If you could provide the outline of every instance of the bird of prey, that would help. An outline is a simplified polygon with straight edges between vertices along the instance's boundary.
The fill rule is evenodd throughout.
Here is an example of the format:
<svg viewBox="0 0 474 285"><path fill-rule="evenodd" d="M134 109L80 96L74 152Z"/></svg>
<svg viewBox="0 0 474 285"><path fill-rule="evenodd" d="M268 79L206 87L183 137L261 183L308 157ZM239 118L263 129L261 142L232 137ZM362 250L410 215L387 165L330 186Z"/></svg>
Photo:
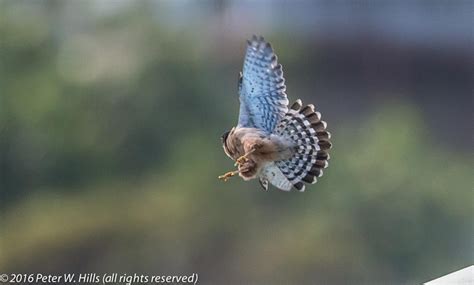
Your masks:
<svg viewBox="0 0 474 285"><path fill-rule="evenodd" d="M321 120L321 115L312 104L304 106L299 98L289 108L282 68L272 47L263 37L253 36L251 40L247 40L247 48L243 66L243 72L240 73L238 85L240 107L238 125L222 135L223 148L227 156L234 160L238 170L229 172L218 177L224 181L238 174L245 180L257 178L264 190L268 190L269 183L282 190L289 191L294 188L299 191L305 191L305 183L314 184L328 165L329 156L328 151L331 147L330 134L326 129L327 123Z"/></svg>

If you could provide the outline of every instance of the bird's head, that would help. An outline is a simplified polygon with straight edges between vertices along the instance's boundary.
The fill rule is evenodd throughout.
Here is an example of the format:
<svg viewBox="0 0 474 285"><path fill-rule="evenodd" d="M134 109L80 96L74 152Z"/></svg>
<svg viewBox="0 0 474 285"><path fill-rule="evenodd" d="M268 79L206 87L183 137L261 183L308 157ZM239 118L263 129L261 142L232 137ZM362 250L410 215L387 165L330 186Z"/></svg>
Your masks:
<svg viewBox="0 0 474 285"><path fill-rule="evenodd" d="M225 151L226 155L232 158L232 153L229 148L229 143L228 139L230 134L233 132L234 128L232 128L232 129L223 133L221 137L222 142L224 151Z"/></svg>

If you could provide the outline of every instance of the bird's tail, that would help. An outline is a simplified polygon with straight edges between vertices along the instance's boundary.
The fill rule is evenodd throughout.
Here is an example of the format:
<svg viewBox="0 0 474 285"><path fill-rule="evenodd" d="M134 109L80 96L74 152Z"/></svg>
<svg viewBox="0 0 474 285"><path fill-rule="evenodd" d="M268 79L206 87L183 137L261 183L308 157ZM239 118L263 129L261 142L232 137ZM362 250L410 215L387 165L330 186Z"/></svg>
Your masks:
<svg viewBox="0 0 474 285"><path fill-rule="evenodd" d="M276 133L291 140L295 144L294 155L289 159L275 162L277 166L290 183L299 191L304 191L305 187L304 182L313 184L316 183L318 177L323 176L323 169L328 166L329 155L328 151L332 146L330 141L331 135L326 129L327 123L321 120L321 114L315 110L312 104L303 107L301 100L298 99L291 107L286 115L279 123L276 129Z"/></svg>

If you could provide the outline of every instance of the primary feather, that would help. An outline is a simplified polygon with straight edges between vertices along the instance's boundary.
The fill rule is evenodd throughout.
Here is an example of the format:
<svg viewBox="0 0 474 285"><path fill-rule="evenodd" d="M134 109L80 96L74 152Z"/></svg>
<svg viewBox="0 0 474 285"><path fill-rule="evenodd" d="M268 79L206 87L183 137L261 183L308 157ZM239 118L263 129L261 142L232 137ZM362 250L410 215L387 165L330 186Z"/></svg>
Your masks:
<svg viewBox="0 0 474 285"><path fill-rule="evenodd" d="M252 127L264 130L268 133L272 133L278 123L284 116L288 110L288 100L285 92L286 88L281 65L278 63L277 58L270 44L261 37L254 36L248 42L243 68L242 79L239 88L240 110L238 127Z"/></svg>

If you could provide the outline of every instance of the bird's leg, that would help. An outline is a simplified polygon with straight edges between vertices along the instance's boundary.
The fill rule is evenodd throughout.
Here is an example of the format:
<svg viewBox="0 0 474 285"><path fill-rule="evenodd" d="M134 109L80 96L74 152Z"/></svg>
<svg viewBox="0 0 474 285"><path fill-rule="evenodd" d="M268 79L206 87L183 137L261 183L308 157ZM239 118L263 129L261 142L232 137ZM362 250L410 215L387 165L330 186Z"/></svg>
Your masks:
<svg viewBox="0 0 474 285"><path fill-rule="evenodd" d="M229 178L230 178L234 176L240 172L239 170L234 170L236 171L231 171L226 173L223 175L218 176L219 179L224 180L225 183Z"/></svg>
<svg viewBox="0 0 474 285"><path fill-rule="evenodd" d="M255 145L254 145L251 150L242 156L238 157L234 165L235 166L245 163L247 160L248 162L248 156L256 151L259 147Z"/></svg>

